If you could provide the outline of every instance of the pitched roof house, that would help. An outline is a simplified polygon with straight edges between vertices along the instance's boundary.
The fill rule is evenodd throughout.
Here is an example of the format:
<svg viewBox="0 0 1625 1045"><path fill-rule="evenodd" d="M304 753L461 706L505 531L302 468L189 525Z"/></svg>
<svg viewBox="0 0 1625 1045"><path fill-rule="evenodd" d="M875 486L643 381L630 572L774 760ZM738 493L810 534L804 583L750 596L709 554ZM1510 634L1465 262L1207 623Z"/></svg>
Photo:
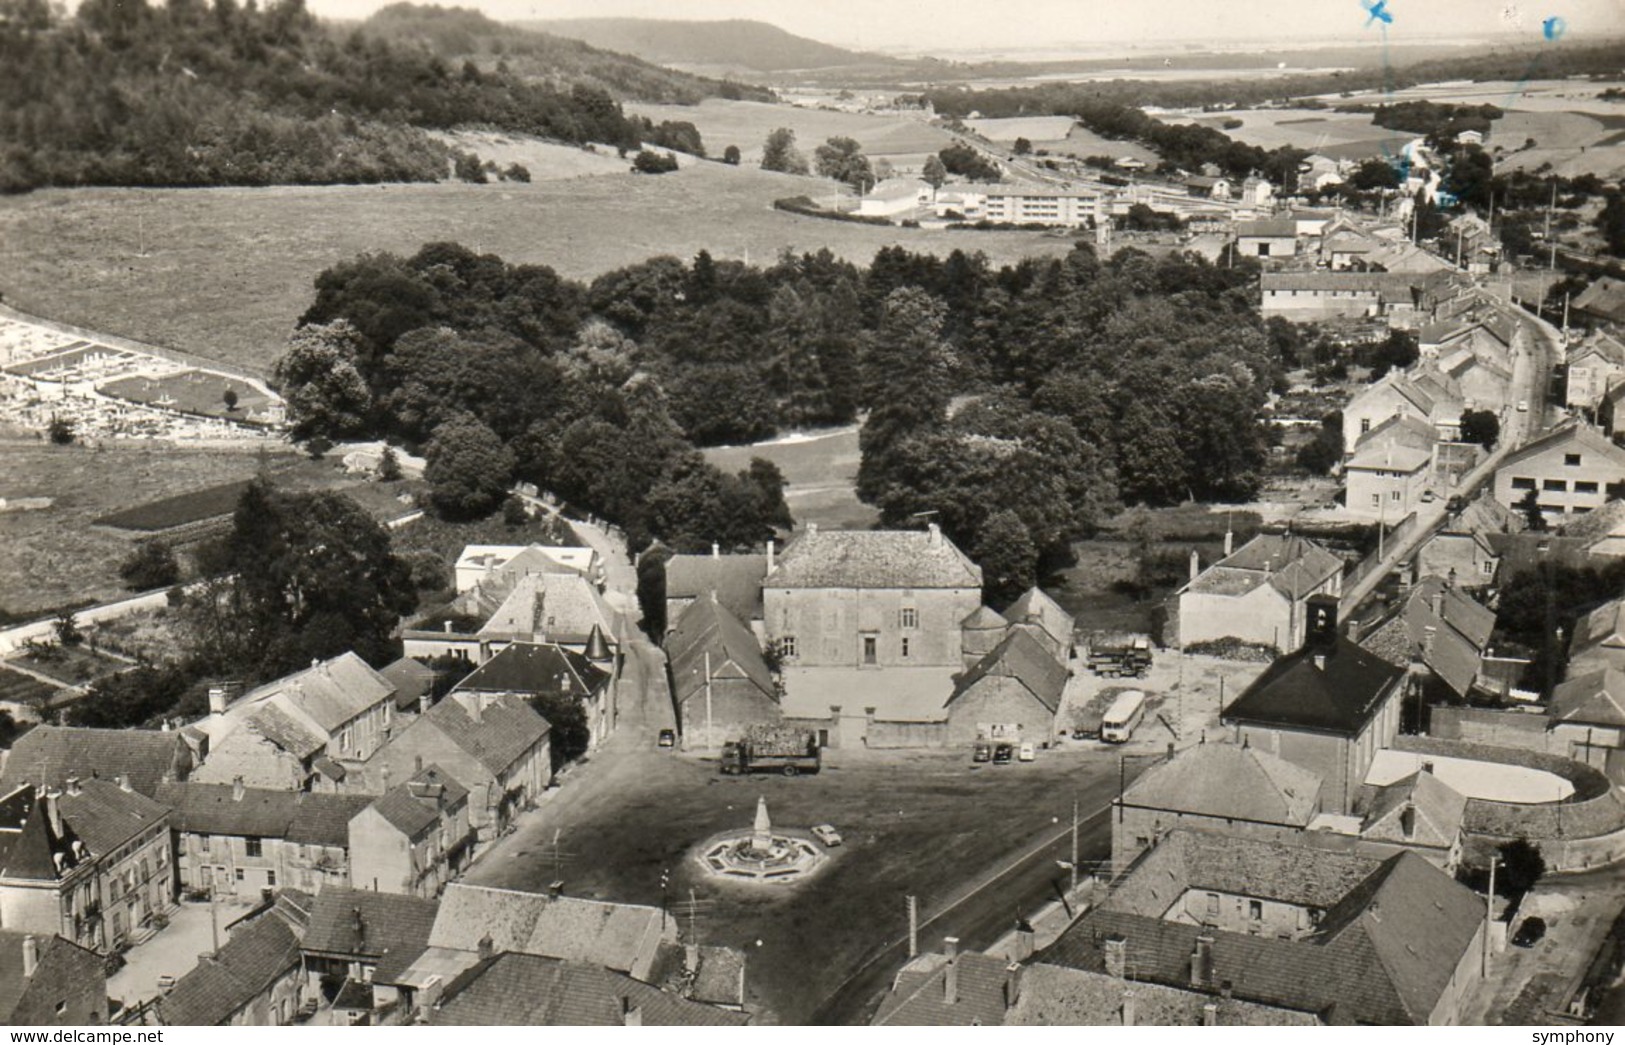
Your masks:
<svg viewBox="0 0 1625 1045"><path fill-rule="evenodd" d="M135 791L153 798L161 781L186 779L192 764L191 752L179 732L130 729L98 729L40 724L14 741L0 774L0 795L7 794L26 783L62 789L70 777L126 780Z"/></svg>
<svg viewBox="0 0 1625 1045"><path fill-rule="evenodd" d="M1449 873L1453 874L1461 858L1462 830L1467 798L1424 769L1375 790L1363 819L1360 835L1366 842L1409 849Z"/></svg>
<svg viewBox="0 0 1625 1045"><path fill-rule="evenodd" d="M1561 425L1540 438L1505 455L1496 470L1493 484L1494 496L1509 508L1517 505L1532 491L1548 522L1556 525L1566 522L1568 517L1602 507L1608 499L1625 491L1625 450L1591 427L1575 420Z"/></svg>
<svg viewBox="0 0 1625 1045"><path fill-rule="evenodd" d="M1034 636L1059 660L1064 663L1070 658L1075 623L1074 618L1059 603L1040 588L1034 585L1005 609L1003 616L1012 626L1032 629Z"/></svg>
<svg viewBox="0 0 1625 1045"><path fill-rule="evenodd" d="M1609 276L1601 276L1572 301L1575 311L1612 323L1625 324L1625 281Z"/></svg>
<svg viewBox="0 0 1625 1045"><path fill-rule="evenodd" d="M611 690L613 657L604 652L607 644L597 644L602 659L594 661L586 653L552 643L516 642L503 648L454 687L454 692L516 695L525 699L569 697L584 706L589 730L589 748L597 748L612 730L614 713Z"/></svg>
<svg viewBox="0 0 1625 1045"><path fill-rule="evenodd" d="M1625 730L1625 671L1610 667L1569 678L1555 688L1548 714L1553 726L1566 725L1581 727L1599 727L1610 732Z"/></svg>
<svg viewBox="0 0 1625 1045"><path fill-rule="evenodd" d="M596 582L602 580L603 565L595 550L589 547L557 547L532 544L527 546L487 545L469 545L464 547L454 567L456 591L465 592L500 575L515 577L530 573L558 572L578 574Z"/></svg>
<svg viewBox="0 0 1625 1045"><path fill-rule="evenodd" d="M228 940L217 952L200 956L197 966L157 1000L154 1009L159 1024L175 1026L290 1026L305 997L305 980L301 963L301 942L309 911L299 905L280 901L233 927Z"/></svg>
<svg viewBox="0 0 1625 1045"><path fill-rule="evenodd" d="M1462 998L1479 980L1485 916L1484 900L1417 855L1407 851L1382 859L1359 854L1178 830L1149 853L1099 905L1036 957L1037 962L1168 986L1220 992L1221 996L1306 1014L1331 1024L1438 1025L1458 1022Z"/></svg>
<svg viewBox="0 0 1625 1045"><path fill-rule="evenodd" d="M1311 539L1290 535L1261 534L1201 572L1177 592L1177 637L1181 647L1230 637L1280 649L1295 649L1302 642L1308 618L1307 603L1316 595L1336 596L1341 593L1343 561Z"/></svg>
<svg viewBox="0 0 1625 1045"><path fill-rule="evenodd" d="M993 738L1044 742L1055 734L1055 720L1070 672L1031 628L1012 627L1002 641L973 667L959 677L945 707L950 742Z"/></svg>
<svg viewBox="0 0 1625 1045"><path fill-rule="evenodd" d="M444 891L428 942L431 948L477 953L514 952L597 965L641 979L648 978L662 944L676 939L675 921L665 918L659 908L583 899L574 897L453 883Z"/></svg>
<svg viewBox="0 0 1625 1045"><path fill-rule="evenodd" d="M105 1026L109 1014L105 975L106 959L92 951L54 934L36 934L0 928L0 1024L16 1027L43 1026Z"/></svg>
<svg viewBox="0 0 1625 1045"><path fill-rule="evenodd" d="M434 899L327 884L313 897L302 949L308 968L313 973L389 985L426 951L439 904Z"/></svg>
<svg viewBox="0 0 1625 1045"><path fill-rule="evenodd" d="M715 547L710 555L676 554L669 557L664 566L667 629L672 628L684 609L695 601L712 595L734 616L744 622L762 619L762 587L764 578L774 566L771 541L768 555L738 554L723 555Z"/></svg>
<svg viewBox="0 0 1625 1045"><path fill-rule="evenodd" d="M601 965L522 953L502 953L486 956L447 984L428 1014L427 1024L438 1026L644 1026L721 1027L746 1025L750 1019L743 1013L685 998Z"/></svg>
<svg viewBox="0 0 1625 1045"><path fill-rule="evenodd" d="M719 601L706 593L683 609L666 637L665 646L674 701L685 746L712 748L739 737L753 725L779 722L782 717L776 680L753 632Z"/></svg>
<svg viewBox="0 0 1625 1045"><path fill-rule="evenodd" d="M1361 637L1360 645L1401 669L1419 661L1457 698L1465 698L1479 678L1481 667L1495 626L1496 614L1440 577L1426 577L1414 587L1399 611Z"/></svg>
<svg viewBox="0 0 1625 1045"><path fill-rule="evenodd" d="M365 888L433 897L467 865L475 841L468 813L469 792L436 765L427 765L351 817L348 828L352 883Z"/></svg>

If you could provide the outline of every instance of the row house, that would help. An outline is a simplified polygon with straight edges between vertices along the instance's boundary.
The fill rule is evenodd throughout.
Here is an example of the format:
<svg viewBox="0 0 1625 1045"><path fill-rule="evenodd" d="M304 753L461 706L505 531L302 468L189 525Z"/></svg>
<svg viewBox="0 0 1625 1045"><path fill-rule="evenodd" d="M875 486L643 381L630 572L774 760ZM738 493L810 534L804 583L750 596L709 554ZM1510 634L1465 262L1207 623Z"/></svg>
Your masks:
<svg viewBox="0 0 1625 1045"><path fill-rule="evenodd" d="M102 954L133 943L148 933L155 917L172 909L173 884L167 807L133 790L128 782L69 778L63 791L25 784L0 799L0 926L25 932L60 936Z"/></svg>
<svg viewBox="0 0 1625 1045"><path fill-rule="evenodd" d="M1352 454L1363 437L1393 417L1409 417L1433 426L1439 439L1453 441L1460 436L1460 416L1467 405L1461 390L1453 379L1430 366L1419 366L1410 371L1391 370L1380 379L1362 388L1350 401L1343 411L1344 444Z"/></svg>
<svg viewBox="0 0 1625 1045"><path fill-rule="evenodd" d="M180 889L198 895L254 898L282 888L313 890L331 883L350 882L349 822L375 799L365 794L309 793L246 787L241 780L228 785L192 782L163 785L159 799L171 807Z"/></svg>
<svg viewBox="0 0 1625 1045"><path fill-rule="evenodd" d="M514 642L554 643L583 653L595 632L618 655L618 617L594 583L574 572L519 572L504 568L494 578L458 595L452 602L406 625L401 636L406 657L427 660L450 655L479 665Z"/></svg>
<svg viewBox="0 0 1625 1045"><path fill-rule="evenodd" d="M469 791L436 765L427 765L353 816L348 826L351 880L357 888L433 898L464 869L473 855L474 835L468 808Z"/></svg>
<svg viewBox="0 0 1625 1045"><path fill-rule="evenodd" d="M1596 415L1608 393L1620 386L1625 376L1625 344L1607 332L1598 330L1568 351L1565 405Z"/></svg>
<svg viewBox="0 0 1625 1045"><path fill-rule="evenodd" d="M529 701L567 698L583 707L589 732L589 750L597 749L613 730L616 716L612 655L601 633L591 636L585 653L551 643L516 642L502 649L456 685L455 691L493 695L513 695Z"/></svg>

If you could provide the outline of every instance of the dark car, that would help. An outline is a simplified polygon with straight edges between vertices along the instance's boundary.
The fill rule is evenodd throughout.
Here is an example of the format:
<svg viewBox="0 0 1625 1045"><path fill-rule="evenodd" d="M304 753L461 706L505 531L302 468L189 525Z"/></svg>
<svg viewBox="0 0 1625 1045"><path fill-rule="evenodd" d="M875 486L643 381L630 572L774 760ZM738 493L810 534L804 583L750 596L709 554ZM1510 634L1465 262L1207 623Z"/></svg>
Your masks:
<svg viewBox="0 0 1625 1045"><path fill-rule="evenodd" d="M673 748L676 744L676 734L674 729L661 729L658 734L657 746L661 748Z"/></svg>
<svg viewBox="0 0 1625 1045"><path fill-rule="evenodd" d="M979 743L974 746L973 753L973 762L982 763L988 762L992 759L993 753L991 745L983 743Z"/></svg>
<svg viewBox="0 0 1625 1045"><path fill-rule="evenodd" d="M994 748L992 758L993 764L1008 764L1014 759L1014 746L1008 743L999 743Z"/></svg>
<svg viewBox="0 0 1625 1045"><path fill-rule="evenodd" d="M1529 917L1524 919L1512 940L1513 945L1521 947L1531 947L1545 936L1547 925L1541 917Z"/></svg>

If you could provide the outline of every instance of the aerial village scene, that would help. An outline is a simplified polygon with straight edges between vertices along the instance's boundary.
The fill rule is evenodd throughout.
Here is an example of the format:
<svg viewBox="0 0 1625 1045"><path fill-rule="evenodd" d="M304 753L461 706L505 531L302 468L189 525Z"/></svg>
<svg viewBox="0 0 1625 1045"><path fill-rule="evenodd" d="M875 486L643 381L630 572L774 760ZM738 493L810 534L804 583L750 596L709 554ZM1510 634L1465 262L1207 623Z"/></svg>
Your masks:
<svg viewBox="0 0 1625 1045"><path fill-rule="evenodd" d="M0 1024L19 1026L1392 1026L1615 1027L1625 1018L1625 7L1599 0L1548 10L1472 0L1001 5L715 0L479 0L472 8L370 0L0 0Z"/></svg>

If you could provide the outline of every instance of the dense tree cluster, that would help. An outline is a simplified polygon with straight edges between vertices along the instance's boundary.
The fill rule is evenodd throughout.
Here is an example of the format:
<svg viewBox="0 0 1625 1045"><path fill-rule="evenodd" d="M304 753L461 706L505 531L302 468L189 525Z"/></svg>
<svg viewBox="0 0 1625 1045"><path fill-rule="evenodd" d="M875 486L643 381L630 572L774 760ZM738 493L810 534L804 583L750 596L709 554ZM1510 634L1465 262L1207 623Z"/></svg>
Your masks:
<svg viewBox="0 0 1625 1045"><path fill-rule="evenodd" d="M958 176L973 181L998 182L1003 176L998 166L973 147L965 143L959 142L946 147L939 151L937 158L946 174Z"/></svg>
<svg viewBox="0 0 1625 1045"><path fill-rule="evenodd" d="M1366 105L1341 105L1336 108L1343 112L1371 112L1375 126L1426 136L1431 142L1441 143L1453 140L1457 134L1467 131L1490 132L1492 122L1504 116L1503 110L1493 105L1471 105L1433 102L1426 100L1411 100L1392 104Z"/></svg>
<svg viewBox="0 0 1625 1045"><path fill-rule="evenodd" d="M230 0L172 0L158 7L141 0L88 0L59 23L43 2L7 0L22 13L0 21L0 175L0 191L23 191L45 185L120 184L171 186L349 183L438 180L448 176L454 153L424 131L474 125L534 134L568 142L602 142L635 149L643 135L699 147L691 126L628 119L605 87L525 78L503 69L483 70L466 61L460 71L422 44L391 44L363 27L339 39L305 10L303 0L274 0L262 7Z"/></svg>
<svg viewBox="0 0 1625 1045"><path fill-rule="evenodd" d="M844 182L862 193L872 186L876 179L868 158L862 153L860 144L852 138L836 136L831 138L815 149L815 168L818 175Z"/></svg>
<svg viewBox="0 0 1625 1045"><path fill-rule="evenodd" d="M828 254L786 255L765 269L699 255L688 263L664 256L576 285L539 266L517 266L439 243L410 258L369 254L320 275L315 299L277 372L301 437L367 434L445 450L444 425L475 446L480 466L445 470L445 508L456 511L476 473L492 475L485 499L496 495L505 464L496 447L511 451L511 477L533 481L625 526L637 541L658 537L674 548L753 544L785 524L781 476L763 461L732 477L702 462L694 446L755 441L786 427L844 423L864 415L859 492L894 526L934 517L966 549L990 555L1012 546L1052 555L1119 503L1247 499L1258 490L1266 447L1259 411L1284 370L1286 349L1258 318L1251 296L1256 264L1219 268L1183 253L1159 260L1129 249L1102 264L1087 245L1063 259L1031 259L997 270L981 256L955 252L945 259L887 247L865 271ZM1011 567L1012 585L1028 575Z"/></svg>

